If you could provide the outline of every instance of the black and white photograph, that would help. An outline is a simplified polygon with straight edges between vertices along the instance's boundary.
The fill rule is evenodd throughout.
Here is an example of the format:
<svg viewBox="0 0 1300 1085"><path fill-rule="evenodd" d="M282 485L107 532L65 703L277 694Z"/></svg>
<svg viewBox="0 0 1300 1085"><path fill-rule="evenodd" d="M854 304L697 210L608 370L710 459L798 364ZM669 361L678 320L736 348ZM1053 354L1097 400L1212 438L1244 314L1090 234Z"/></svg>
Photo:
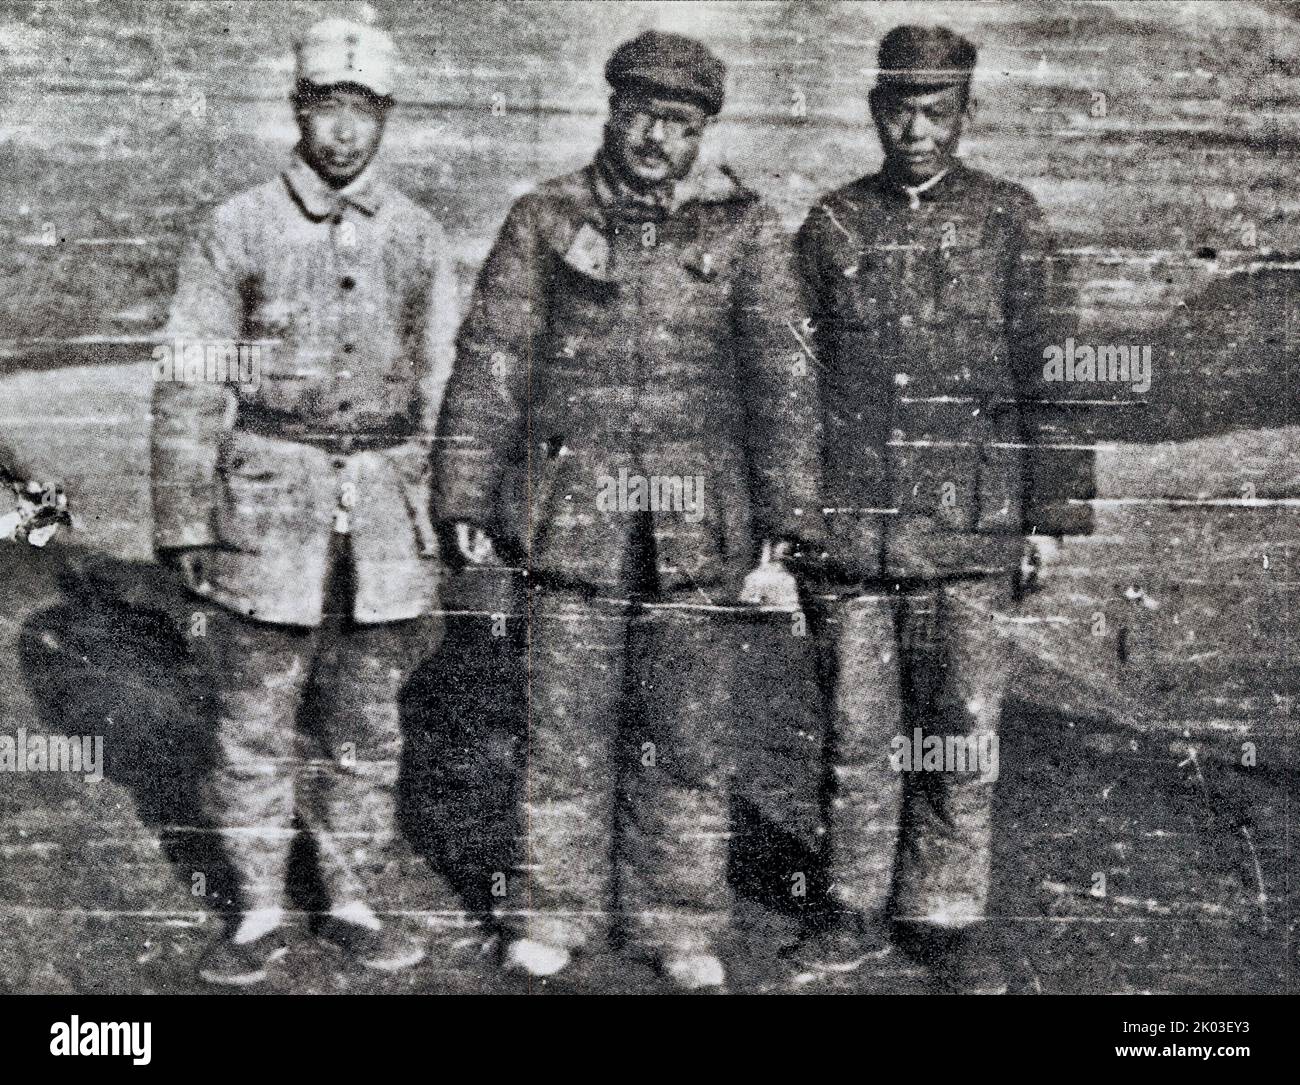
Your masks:
<svg viewBox="0 0 1300 1085"><path fill-rule="evenodd" d="M0 40L0 994L80 999L36 1039L53 1054L149 1058L141 1033L98 1026L92 996L887 996L912 1013L936 996L1277 996L1297 993L1296 604L1300 490L1300 7L1260 0L904 2L564 2L3 0ZM1112 1063L1126 1057L1249 1058L1251 1016L1187 999L1092 1031ZM236 999L221 1012L256 1017L258 999Z"/></svg>

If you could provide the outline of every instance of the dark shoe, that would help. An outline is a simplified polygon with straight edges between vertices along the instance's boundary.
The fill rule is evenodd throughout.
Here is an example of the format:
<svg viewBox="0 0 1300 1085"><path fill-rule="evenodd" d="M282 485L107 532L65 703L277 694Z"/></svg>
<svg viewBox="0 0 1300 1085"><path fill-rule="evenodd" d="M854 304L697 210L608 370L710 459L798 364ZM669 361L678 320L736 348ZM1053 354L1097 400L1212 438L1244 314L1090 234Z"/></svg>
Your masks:
<svg viewBox="0 0 1300 1085"><path fill-rule="evenodd" d="M986 923L977 923L966 927L951 929L922 923L907 925L900 937L911 955L929 968L936 987L945 993L966 994L1005 994L1009 988L1001 944L995 930Z"/></svg>
<svg viewBox="0 0 1300 1085"><path fill-rule="evenodd" d="M207 983L222 986L252 986L266 981L270 966L288 953L288 946L282 930L277 927L251 942L239 943L234 941L232 932L223 933L210 944L199 962L199 977Z"/></svg>
<svg viewBox="0 0 1300 1085"><path fill-rule="evenodd" d="M389 973L401 971L419 964L426 956L427 939L407 925L399 922L389 922L375 928L346 920L330 914L322 922L318 932L319 937L339 947L351 958L366 969Z"/></svg>
<svg viewBox="0 0 1300 1085"><path fill-rule="evenodd" d="M832 973L845 973L854 971L870 961L883 959L891 950L890 931L882 917L870 917L854 912L837 912L810 932L793 950L792 955L798 965L808 970Z"/></svg>

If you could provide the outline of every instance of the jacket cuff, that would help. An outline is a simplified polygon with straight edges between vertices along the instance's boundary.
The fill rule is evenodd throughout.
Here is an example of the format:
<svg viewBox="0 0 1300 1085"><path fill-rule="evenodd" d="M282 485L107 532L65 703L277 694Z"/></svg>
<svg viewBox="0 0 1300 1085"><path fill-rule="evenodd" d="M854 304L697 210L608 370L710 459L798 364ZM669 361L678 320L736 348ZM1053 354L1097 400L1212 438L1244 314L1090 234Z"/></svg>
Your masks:
<svg viewBox="0 0 1300 1085"><path fill-rule="evenodd" d="M792 507L787 511L762 518L759 527L760 540L787 541L804 553L824 548L826 537L826 526L820 510L811 503L806 507L802 506Z"/></svg>
<svg viewBox="0 0 1300 1085"><path fill-rule="evenodd" d="M478 528L490 534L497 532L500 526L495 504L475 495L462 494L449 496L444 491L435 493L431 513L434 524L440 527L445 527L462 522Z"/></svg>

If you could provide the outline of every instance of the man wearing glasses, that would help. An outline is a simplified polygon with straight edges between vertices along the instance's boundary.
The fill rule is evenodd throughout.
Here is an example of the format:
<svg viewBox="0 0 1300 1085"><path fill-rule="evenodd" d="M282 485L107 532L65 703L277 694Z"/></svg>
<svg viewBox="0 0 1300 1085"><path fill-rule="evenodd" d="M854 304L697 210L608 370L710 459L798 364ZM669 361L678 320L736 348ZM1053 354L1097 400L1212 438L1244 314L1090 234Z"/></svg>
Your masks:
<svg viewBox="0 0 1300 1085"><path fill-rule="evenodd" d="M760 553L785 557L816 530L816 394L812 369L801 352L797 283L787 242L770 212L725 169L697 165L702 137L723 103L724 65L697 41L649 31L616 49L605 70L613 91L602 147L591 166L546 183L513 205L479 278L447 393L436 505L466 562L484 563L498 553L526 564L532 581L529 736L519 816L527 842L526 877L505 902L506 966L538 977L559 974L576 955L601 956L615 886L633 940L681 989L718 988L726 978L718 944L728 922L729 653L718 612L743 597L756 599L782 563L755 561ZM644 703L642 734L621 727L632 687ZM615 816L620 783L629 799Z"/></svg>

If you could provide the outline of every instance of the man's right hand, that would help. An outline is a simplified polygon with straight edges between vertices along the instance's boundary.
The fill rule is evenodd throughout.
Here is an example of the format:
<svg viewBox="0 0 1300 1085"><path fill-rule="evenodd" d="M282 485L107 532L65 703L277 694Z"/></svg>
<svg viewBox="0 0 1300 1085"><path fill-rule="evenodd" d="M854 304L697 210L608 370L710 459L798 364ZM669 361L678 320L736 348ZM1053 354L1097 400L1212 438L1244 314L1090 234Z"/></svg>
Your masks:
<svg viewBox="0 0 1300 1085"><path fill-rule="evenodd" d="M491 537L479 527L464 521L456 521L454 525L454 539L457 550L467 565L480 566L498 563L498 558Z"/></svg>

